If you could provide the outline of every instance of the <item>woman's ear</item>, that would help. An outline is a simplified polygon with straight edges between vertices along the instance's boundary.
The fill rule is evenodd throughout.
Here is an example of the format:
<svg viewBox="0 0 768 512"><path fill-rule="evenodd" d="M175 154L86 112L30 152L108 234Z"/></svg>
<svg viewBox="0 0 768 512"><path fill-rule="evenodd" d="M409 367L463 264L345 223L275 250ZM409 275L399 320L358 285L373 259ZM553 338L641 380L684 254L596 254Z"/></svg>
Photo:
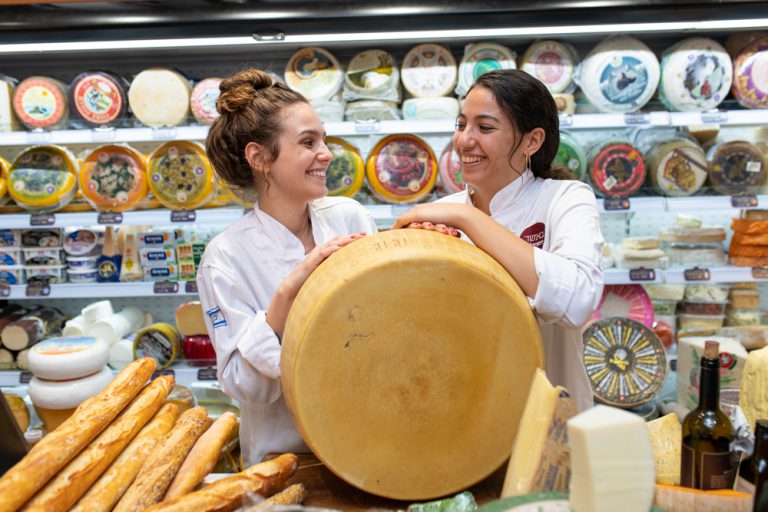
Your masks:
<svg viewBox="0 0 768 512"><path fill-rule="evenodd" d="M245 158L253 171L257 171L264 174L266 170L266 156L264 147L256 142L249 142L245 148Z"/></svg>
<svg viewBox="0 0 768 512"><path fill-rule="evenodd" d="M526 154L531 155L535 154L540 148L544 142L546 137L546 134L543 128L537 127L530 131L526 136L527 141L525 145L525 150Z"/></svg>

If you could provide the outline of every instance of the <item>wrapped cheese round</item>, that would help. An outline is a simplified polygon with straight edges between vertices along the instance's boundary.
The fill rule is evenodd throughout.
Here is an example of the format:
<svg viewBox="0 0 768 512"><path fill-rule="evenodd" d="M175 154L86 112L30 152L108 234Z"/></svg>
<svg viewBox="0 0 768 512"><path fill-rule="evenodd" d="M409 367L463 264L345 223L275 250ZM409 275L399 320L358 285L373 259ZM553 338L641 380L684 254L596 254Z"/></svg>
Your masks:
<svg viewBox="0 0 768 512"><path fill-rule="evenodd" d="M310 276L293 303L282 338L281 377L285 398L302 438L327 468L349 483L369 493L402 500L423 500L463 490L488 476L508 460L536 368L544 366L539 327L525 296L506 270L482 250L455 238L424 230L402 229L387 231L358 240L333 254Z"/></svg>
<svg viewBox="0 0 768 512"><path fill-rule="evenodd" d="M587 163L587 157L580 143L573 137L566 133L561 133L558 149L553 162L562 166L569 170L578 179L582 179L586 173Z"/></svg>
<svg viewBox="0 0 768 512"><path fill-rule="evenodd" d="M663 142L653 148L646 156L646 160L650 182L654 189L663 195L676 197L693 195L703 186L708 174L708 166L705 153L696 143L688 140L679 139Z"/></svg>
<svg viewBox="0 0 768 512"><path fill-rule="evenodd" d="M7 204L10 199L10 195L8 193L8 186L10 174L11 164L4 158L0 155L0 206Z"/></svg>
<svg viewBox="0 0 768 512"><path fill-rule="evenodd" d="M35 345L29 351L29 368L34 375L40 378L50 380L67 380L79 378L96 373L107 364L109 349L107 343L97 338L84 336L50 338Z"/></svg>
<svg viewBox="0 0 768 512"><path fill-rule="evenodd" d="M158 368L163 368L169 365L181 355L182 349L182 336L174 326L167 323L158 322L142 329L136 335L133 347L133 355L134 359L139 359L145 357L150 357L156 360Z"/></svg>
<svg viewBox="0 0 768 512"><path fill-rule="evenodd" d="M15 158L11 166L8 191L11 196L18 205L30 211L54 211L66 205L74 196L77 189L77 160L68 150L62 147L50 145L32 147L24 151Z"/></svg>
<svg viewBox="0 0 768 512"><path fill-rule="evenodd" d="M307 47L299 50L290 58L286 66L284 76L286 84L292 89L300 93L310 101L328 101L332 98L341 90L344 79L344 74L337 59L328 51L317 47Z"/></svg>
<svg viewBox="0 0 768 512"><path fill-rule="evenodd" d="M84 159L79 175L80 188L90 203L99 211L116 211L121 212L130 210L141 204L148 194L148 183L145 159L141 153L126 145L109 144L95 148Z"/></svg>
<svg viewBox="0 0 768 512"><path fill-rule="evenodd" d="M453 149L452 144L449 142L442 152L440 157L438 170L439 174L438 179L438 186L441 191L450 194L456 193L464 190L465 186L462 180L462 171L461 162L457 154Z"/></svg>
<svg viewBox="0 0 768 512"><path fill-rule="evenodd" d="M123 78L108 72L100 71L89 71L77 75L70 85L70 103L74 112L89 126L105 126L114 125L126 115L128 107L128 100L127 93L128 83Z"/></svg>
<svg viewBox="0 0 768 512"><path fill-rule="evenodd" d="M653 52L643 43L635 38L627 36L612 36L597 44L581 64L580 79L580 86L590 103L601 112L623 112L641 109L653 96L659 83L660 75L659 63Z"/></svg>
<svg viewBox="0 0 768 512"><path fill-rule="evenodd" d="M763 37L752 42L744 48L734 60L734 76L732 89L735 97L743 107L754 109L763 109L768 108L768 37Z"/></svg>
<svg viewBox="0 0 768 512"><path fill-rule="evenodd" d="M340 196L353 197L361 188L364 180L365 172L365 166L359 151L352 145L339 138L327 137L326 144L334 156L326 172L326 185L328 189L328 194L332 196Z"/></svg>
<svg viewBox="0 0 768 512"><path fill-rule="evenodd" d="M403 61L402 68L402 81L405 89L416 98L445 96L451 94L456 84L457 72L457 64L451 52L443 46L431 43L425 43L417 46L408 51Z"/></svg>
<svg viewBox="0 0 768 512"><path fill-rule="evenodd" d="M190 98L190 106L192 113L197 121L204 125L211 125L219 116L216 106L217 100L220 93L220 84L223 79L217 78L207 78L197 83L192 90Z"/></svg>
<svg viewBox="0 0 768 512"><path fill-rule="evenodd" d="M213 197L215 190L212 168L203 148L199 143L181 141L172 141L164 144L157 148L149 157L148 165L149 187L155 197L165 207L171 209L193 209L201 207Z"/></svg>
<svg viewBox="0 0 768 512"><path fill-rule="evenodd" d="M659 96L663 103L672 110L681 111L698 111L715 109L726 97L731 87L733 78L733 65L730 57L724 48L714 40L706 38L689 38L674 45L664 52L661 63L661 78L659 88Z"/></svg>
<svg viewBox="0 0 768 512"><path fill-rule="evenodd" d="M371 100L360 100L348 102L345 112L345 120L352 121L381 120L395 120L400 119L397 108L397 103L391 101Z"/></svg>
<svg viewBox="0 0 768 512"><path fill-rule="evenodd" d="M377 197L385 201L395 203L411 203L420 201L432 191L436 180L437 172L437 164L436 159L429 145L421 139L413 135L391 135L381 140L374 148L368 158L366 166L366 174L369 186Z"/></svg>
<svg viewBox="0 0 768 512"><path fill-rule="evenodd" d="M754 145L745 141L732 141L718 144L709 149L707 156L709 163L709 184L719 193L725 195L736 195L744 193L756 193L759 187L765 183L767 170L765 155Z"/></svg>
<svg viewBox="0 0 768 512"><path fill-rule="evenodd" d="M32 76L25 79L15 88L13 96L13 108L17 118L28 128L32 129L39 128L57 128L64 124L68 117L69 113L66 90L66 85L54 78L42 76Z"/></svg>
<svg viewBox="0 0 768 512"><path fill-rule="evenodd" d="M531 75L537 78L553 93L561 93L569 89L572 83L577 62L574 50L569 46L554 40L544 40L534 42L523 55L521 61L521 69Z"/></svg>
<svg viewBox="0 0 768 512"><path fill-rule="evenodd" d="M136 75L131 83L128 94L130 108L136 118L145 125L155 128L166 126L177 126L186 122L189 115L191 88L187 79L179 73L173 70L164 68L152 68L142 71Z"/></svg>
<svg viewBox="0 0 768 512"><path fill-rule="evenodd" d="M399 86L400 76L394 57L388 52L376 49L361 52L352 57L344 77L345 97L350 100L357 99L373 99L399 102L400 98Z"/></svg>
<svg viewBox="0 0 768 512"><path fill-rule="evenodd" d="M411 98L404 101L402 105L403 119L407 120L426 119L449 119L454 120L458 115L460 109L458 99L450 97L426 97L424 98Z"/></svg>
<svg viewBox="0 0 768 512"><path fill-rule="evenodd" d="M516 69L516 54L504 46L492 42L470 44L465 47L465 52L459 67L458 76L458 84L456 88L456 94L460 96L465 96L478 77L489 71L505 69Z"/></svg>
<svg viewBox="0 0 768 512"><path fill-rule="evenodd" d="M638 190L644 183L646 175L646 167L644 159L640 151L631 144L622 142L610 142L597 147L593 154L589 168L590 180L598 195L611 197L624 198L628 197Z"/></svg>

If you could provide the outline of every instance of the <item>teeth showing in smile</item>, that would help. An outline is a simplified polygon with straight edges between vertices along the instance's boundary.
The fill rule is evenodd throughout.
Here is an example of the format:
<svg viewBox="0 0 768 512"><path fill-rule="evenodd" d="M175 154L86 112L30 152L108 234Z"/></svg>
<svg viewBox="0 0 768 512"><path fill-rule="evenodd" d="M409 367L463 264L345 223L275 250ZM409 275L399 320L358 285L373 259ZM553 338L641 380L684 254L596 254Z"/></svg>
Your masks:
<svg viewBox="0 0 768 512"><path fill-rule="evenodd" d="M469 164L476 163L481 161L485 158L484 157L476 156L463 155L461 158L462 163Z"/></svg>
<svg viewBox="0 0 768 512"><path fill-rule="evenodd" d="M309 176L320 177L324 177L326 176L326 172L324 171L308 171L307 174L311 175Z"/></svg>

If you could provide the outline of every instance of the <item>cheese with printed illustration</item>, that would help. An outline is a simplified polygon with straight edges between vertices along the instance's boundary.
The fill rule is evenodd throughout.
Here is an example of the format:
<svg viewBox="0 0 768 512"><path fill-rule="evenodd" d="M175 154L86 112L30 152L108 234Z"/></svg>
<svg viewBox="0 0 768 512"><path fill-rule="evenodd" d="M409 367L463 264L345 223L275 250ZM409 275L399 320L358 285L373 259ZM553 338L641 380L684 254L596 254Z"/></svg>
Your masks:
<svg viewBox="0 0 768 512"><path fill-rule="evenodd" d="M353 146L340 138L328 137L325 142L334 157L326 170L326 184L329 196L341 196L352 197L359 192L364 180L365 172L365 166L359 151Z"/></svg>
<svg viewBox="0 0 768 512"><path fill-rule="evenodd" d="M215 195L215 186L212 168L202 145L194 142L178 141L164 143L150 155L148 161L149 187L154 196L168 209L195 209L204 205Z"/></svg>
<svg viewBox="0 0 768 512"><path fill-rule="evenodd" d="M426 197L433 189L437 175L437 164L436 159L429 145L421 139L413 135L391 135L383 139L375 146L368 159L366 166L366 172L368 183L375 195L386 201L396 203L407 203L416 202Z"/></svg>
<svg viewBox="0 0 768 512"><path fill-rule="evenodd" d="M24 151L15 158L11 166L8 191L15 202L26 209L34 211L55 211L68 203L74 196L77 189L77 160L66 148L50 145L48 146L35 146Z"/></svg>
<svg viewBox="0 0 768 512"><path fill-rule="evenodd" d="M689 38L674 45L664 52L661 62L661 78L659 88L660 99L672 110L681 111L699 111L715 109L727 96L733 82L733 64L726 50L714 40L705 38Z"/></svg>
<svg viewBox="0 0 768 512"><path fill-rule="evenodd" d="M516 54L506 47L496 43L484 42L486 43L476 43L470 44L465 47L464 55L459 67L458 78L458 84L456 88L457 95L461 96L465 96L478 77L487 72L496 70L511 69L516 69Z"/></svg>
<svg viewBox="0 0 768 512"><path fill-rule="evenodd" d="M142 154L129 146L111 144L98 147L88 153L83 160L79 175L80 188L88 201L99 211L114 211L121 212L130 210L140 205L147 197L149 190L145 158Z"/></svg>
<svg viewBox="0 0 768 512"><path fill-rule="evenodd" d="M457 64L451 52L443 46L431 43L426 43L417 46L408 51L403 61L402 68L402 80L404 88L416 98L448 96L453 90L457 77Z"/></svg>

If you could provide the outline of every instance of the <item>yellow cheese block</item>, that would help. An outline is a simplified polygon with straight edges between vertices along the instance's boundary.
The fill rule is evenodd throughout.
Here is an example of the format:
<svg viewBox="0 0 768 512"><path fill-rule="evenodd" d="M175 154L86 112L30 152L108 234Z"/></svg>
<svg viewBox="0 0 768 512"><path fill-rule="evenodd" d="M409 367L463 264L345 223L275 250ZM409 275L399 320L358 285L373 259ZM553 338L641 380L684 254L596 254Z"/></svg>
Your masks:
<svg viewBox="0 0 768 512"><path fill-rule="evenodd" d="M768 346L759 350L752 351L748 355L741 381L740 386L739 404L742 409L750 427L754 432L756 420L763 418L768 418Z"/></svg>
<svg viewBox="0 0 768 512"><path fill-rule="evenodd" d="M196 335L207 334L207 330L204 321L204 315L200 301L191 301L182 304L177 307L175 314L176 325L179 331L185 336L192 336Z"/></svg>
<svg viewBox="0 0 768 512"><path fill-rule="evenodd" d="M661 484L674 485L680 485L682 432L681 424L676 414L671 413L645 424L650 432L651 444L653 451L656 469L656 482Z"/></svg>
<svg viewBox="0 0 768 512"><path fill-rule="evenodd" d="M746 493L728 490L704 491L690 488L656 484L653 506L661 508L667 512L750 512L752 508L752 496Z"/></svg>
<svg viewBox="0 0 768 512"><path fill-rule="evenodd" d="M405 229L383 232L351 243L331 256L309 277L292 305L282 340L281 371L285 398L305 442L330 470L352 485L376 495L411 501L440 497L463 490L491 474L509 458L535 370L543 366L543 352L538 325L525 296L503 267L481 250L456 238L424 230Z"/></svg>

